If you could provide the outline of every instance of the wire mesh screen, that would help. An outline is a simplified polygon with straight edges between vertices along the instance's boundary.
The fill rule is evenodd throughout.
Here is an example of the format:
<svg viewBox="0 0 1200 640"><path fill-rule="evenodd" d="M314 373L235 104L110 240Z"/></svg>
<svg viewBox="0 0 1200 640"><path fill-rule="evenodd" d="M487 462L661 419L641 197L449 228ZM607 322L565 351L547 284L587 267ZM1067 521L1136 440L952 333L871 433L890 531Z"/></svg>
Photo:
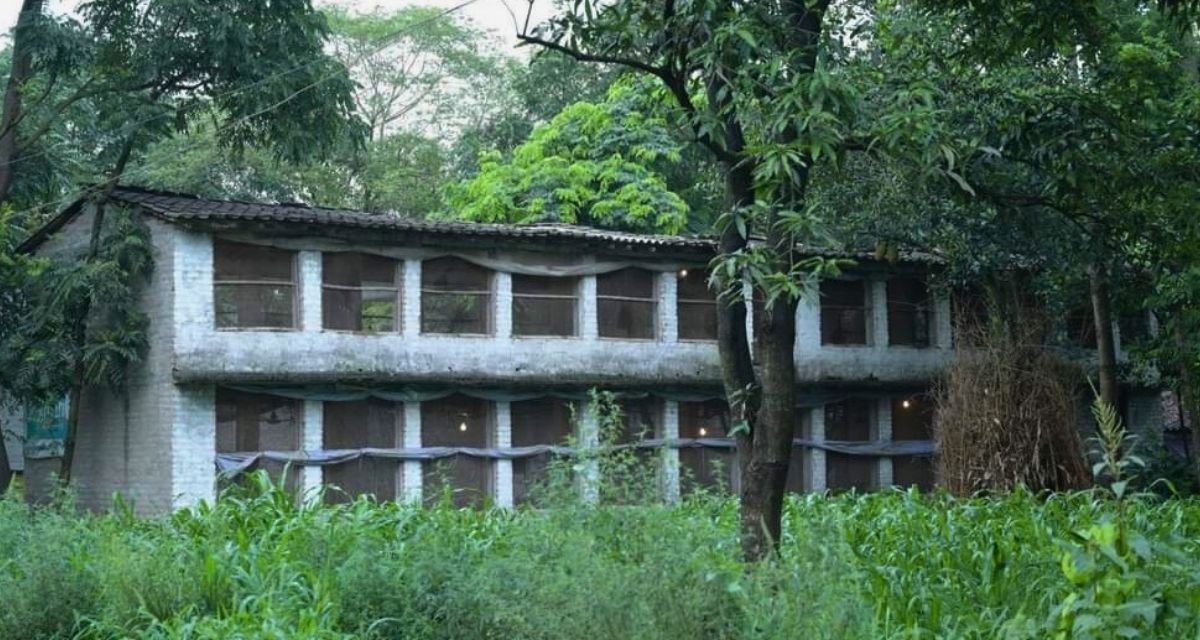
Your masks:
<svg viewBox="0 0 1200 640"><path fill-rule="evenodd" d="M323 449L393 448L401 445L402 404L373 399L359 401L339 402L325 402L323 413ZM325 492L326 503L341 503L350 501L360 495L374 495L378 501L394 500L397 494L396 483L400 461L375 458L360 458L347 463L325 466L323 470L325 485L334 485Z"/></svg>
<svg viewBox="0 0 1200 640"><path fill-rule="evenodd" d="M895 278L887 282L888 326L889 344L925 347L930 344L930 303L928 287L923 280L916 278Z"/></svg>
<svg viewBox="0 0 1200 640"><path fill-rule="evenodd" d="M216 324L218 328L293 328L295 312L295 252L269 247L214 240L214 291Z"/></svg>
<svg viewBox="0 0 1200 640"><path fill-rule="evenodd" d="M400 264L397 260L367 254L325 252L323 256L322 283L323 325L325 329L374 332L389 332L398 330L400 299Z"/></svg>
<svg viewBox="0 0 1200 640"><path fill-rule="evenodd" d="M512 446L517 447L540 445L566 445L572 435L571 418L572 414L570 401L547 398L534 400L513 402L511 406ZM543 454L535 457L513 459L513 495L515 503L520 504L528 501L531 487L545 479L551 454Z"/></svg>
<svg viewBox="0 0 1200 640"><path fill-rule="evenodd" d="M1087 348L1095 348L1097 343L1094 316L1090 307L1078 307L1069 311L1066 317L1066 335L1069 342L1076 346Z"/></svg>
<svg viewBox="0 0 1200 640"><path fill-rule="evenodd" d="M820 316L822 344L847 345L867 343L867 307L865 282L861 280L826 280L821 282L821 312Z"/></svg>
<svg viewBox="0 0 1200 640"><path fill-rule="evenodd" d="M422 264L421 327L422 333L465 334L487 334L490 330L491 271L460 259L451 257L425 260Z"/></svg>
<svg viewBox="0 0 1200 640"><path fill-rule="evenodd" d="M923 394L916 394L908 397L892 399L892 439L896 441L928 441L934 438L933 430L934 404L931 398ZM924 491L931 490L935 483L933 458L929 456L894 456L892 460L893 474L893 484L903 487L916 486Z"/></svg>
<svg viewBox="0 0 1200 640"><path fill-rule="evenodd" d="M216 394L216 453L242 453L268 451L295 451L300 449L301 419L301 401L268 395L247 393L218 387ZM259 461L255 468L265 469L277 483L282 477L285 487L290 491L296 491L299 486L299 467L287 467L287 476L284 477L285 463L271 461Z"/></svg>
<svg viewBox="0 0 1200 640"><path fill-rule="evenodd" d="M717 340L717 307L715 293L707 287L708 273L702 269L690 269L679 272L677 286L677 304L678 334L680 339L689 340Z"/></svg>
<svg viewBox="0 0 1200 640"><path fill-rule="evenodd" d="M422 429L422 445L426 447L486 447L490 445L491 415L489 401L461 395L453 396L421 403ZM487 459L458 455L452 458L422 463L423 491L426 503L433 503L440 499L443 488L448 486L453 493L453 501L456 506L480 505L488 494L491 482L491 463Z"/></svg>
<svg viewBox="0 0 1200 640"><path fill-rule="evenodd" d="M827 440L846 441L871 441L871 402L863 399L848 399L843 401L825 405L825 436ZM877 458L870 456L861 456L830 452L826 454L826 484L829 489L835 491L854 489L866 491L874 488Z"/></svg>
<svg viewBox="0 0 1200 640"><path fill-rule="evenodd" d="M653 339L656 334L656 299L653 273L641 269L627 268L597 276L597 299L599 334L603 337L635 339Z"/></svg>
<svg viewBox="0 0 1200 640"><path fill-rule="evenodd" d="M735 456L732 450L706 447L679 449L679 461L688 481L684 487L685 491L693 487L732 489L735 485ZM727 438L729 431L729 415L726 403L720 399L701 402L679 402L679 438Z"/></svg>
<svg viewBox="0 0 1200 640"><path fill-rule="evenodd" d="M577 294L578 278L530 276L513 274L512 278L513 294L513 335L536 336L572 336L576 334Z"/></svg>

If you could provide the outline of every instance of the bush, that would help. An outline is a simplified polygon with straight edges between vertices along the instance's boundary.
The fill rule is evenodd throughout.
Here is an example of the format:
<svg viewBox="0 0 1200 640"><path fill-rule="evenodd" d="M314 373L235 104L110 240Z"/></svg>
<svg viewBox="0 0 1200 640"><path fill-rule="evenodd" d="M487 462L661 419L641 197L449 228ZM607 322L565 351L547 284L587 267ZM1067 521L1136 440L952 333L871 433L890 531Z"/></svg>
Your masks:
<svg viewBox="0 0 1200 640"><path fill-rule="evenodd" d="M1079 587L1062 569L1062 557L1074 536L1113 519L1116 503L1100 490L1041 497L1020 489L1004 497L964 499L897 491L861 496L791 496L778 556L756 566L741 562L736 504L732 499L699 493L674 506L563 503L552 509L460 510L444 504L428 509L360 500L346 505L299 504L260 474L216 503L161 518L138 521L122 506L105 515L77 515L69 504L36 511L11 501L0 502L0 638L565 638L813 638L1034 637ZM1132 495L1122 507L1129 526L1155 550L1138 564L1134 601L1162 601L1142 637L1195 637L1200 628L1191 612L1200 607L1200 502Z"/></svg>

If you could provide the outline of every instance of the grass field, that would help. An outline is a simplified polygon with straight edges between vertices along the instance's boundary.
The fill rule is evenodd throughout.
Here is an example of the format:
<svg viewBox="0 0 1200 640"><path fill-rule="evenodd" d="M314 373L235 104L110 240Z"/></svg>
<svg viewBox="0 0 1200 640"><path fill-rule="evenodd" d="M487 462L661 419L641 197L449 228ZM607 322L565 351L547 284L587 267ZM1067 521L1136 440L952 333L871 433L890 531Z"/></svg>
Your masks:
<svg viewBox="0 0 1200 640"><path fill-rule="evenodd" d="M796 497L788 503L779 558L753 567L740 562L734 501L699 494L676 506L590 506L569 502L545 510L456 510L447 506L425 509L363 501L342 507L298 506L290 496L259 477L256 485L213 506L156 519L136 519L120 504L108 515L79 515L68 505L34 511L14 500L0 502L0 638L344 638L961 638L1132 637L1195 638L1200 631L1200 501L1135 498L1120 503L1092 492L1039 498L1020 492L1000 498L963 500L898 492L864 496Z"/></svg>

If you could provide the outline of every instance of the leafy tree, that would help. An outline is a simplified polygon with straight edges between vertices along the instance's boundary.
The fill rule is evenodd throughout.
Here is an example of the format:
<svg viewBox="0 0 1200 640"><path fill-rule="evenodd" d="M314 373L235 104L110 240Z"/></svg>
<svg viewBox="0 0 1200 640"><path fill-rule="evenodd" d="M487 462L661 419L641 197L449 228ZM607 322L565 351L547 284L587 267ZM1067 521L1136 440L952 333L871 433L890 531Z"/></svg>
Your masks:
<svg viewBox="0 0 1200 640"><path fill-rule="evenodd" d="M281 158L296 160L323 154L361 129L352 115L351 81L343 65L322 51L328 32L325 20L306 0L234 1L91 0L80 7L82 23L46 17L40 2L30 0L24 28L17 30L9 81L20 95L39 95L27 109L7 109L2 121L10 125L11 153L0 161L21 178L25 162L61 123L65 112L85 106L96 113L93 130L99 133L89 161L101 168L102 182L84 192L104 194L123 178L134 153L187 123L189 116L217 117L216 141L234 150L250 147L269 148ZM69 480L83 388L103 380L136 356L138 345L131 298L118 296L113 287L131 286L141 271L130 267L116 273L111 266L123 260L108 252L134 237L105 240L106 201L98 198L90 245L73 271L49 270L51 281L37 280L28 294L30 331L4 337L6 354L40 373L4 383L24 396L36 388L49 395L69 389L71 402L61 478ZM52 30L77 45L66 56ZM37 344L68 345L43 358ZM103 318L125 313L110 327ZM5 368L6 378L28 368ZM37 380L40 386L26 388L21 379ZM93 274L106 274L112 281L101 284ZM90 290L109 296L95 299Z"/></svg>
<svg viewBox="0 0 1200 640"><path fill-rule="evenodd" d="M873 103L862 100L854 76L846 71L855 51L854 38L868 38L875 17L870 7L799 0L748 2L728 0L594 2L578 0L563 14L534 32L520 35L524 41L572 56L581 61L618 65L660 81L690 134L721 167L729 211L721 223L716 278L719 285L718 328L724 387L730 400L742 469L741 496L742 542L748 558L761 558L778 538L784 489L793 440L795 311L799 297L815 277L837 270L837 261L801 256L796 250L798 242L820 243L825 239L808 201L814 169L821 162L837 162L855 149L905 151L924 167L938 167L951 152L929 142L942 138L933 126L930 93L922 86L891 87ZM757 336L759 361L752 363L745 324L746 306L739 293L744 280L766 301Z"/></svg>
<svg viewBox="0 0 1200 640"><path fill-rule="evenodd" d="M680 161L680 149L663 120L647 109L644 85L628 82L615 84L604 103L597 104L582 102L571 105L546 124L535 128L528 141L516 148L508 161L497 151L486 153L477 176L447 188L448 216L472 221L529 223L552 221L637 231L677 232L686 224L687 204L667 184L655 167Z"/></svg>

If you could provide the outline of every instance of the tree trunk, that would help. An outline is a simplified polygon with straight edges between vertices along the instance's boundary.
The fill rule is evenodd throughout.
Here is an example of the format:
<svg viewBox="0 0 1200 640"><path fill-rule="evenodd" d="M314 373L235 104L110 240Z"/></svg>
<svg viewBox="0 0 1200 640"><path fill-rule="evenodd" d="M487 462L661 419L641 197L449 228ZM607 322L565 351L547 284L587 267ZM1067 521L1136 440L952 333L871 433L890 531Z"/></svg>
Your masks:
<svg viewBox="0 0 1200 640"><path fill-rule="evenodd" d="M14 35L12 64L3 100L3 112L0 116L0 205L6 201L13 182L17 159L17 124L21 116L22 102L21 89L32 73L32 52L30 48L28 29L43 10L44 0L23 0Z"/></svg>
<svg viewBox="0 0 1200 640"><path fill-rule="evenodd" d="M59 479L63 487L68 486L71 478L80 417L81 401L86 384L83 354L86 346L87 332L87 320L90 310L90 300L85 300L72 328L76 356L69 395L68 419L60 468ZM96 211L93 220L88 251L85 258L87 262L93 261L99 253L108 198L122 176L131 155L136 131L124 143L116 164L95 200Z"/></svg>
<svg viewBox="0 0 1200 640"><path fill-rule="evenodd" d="M1184 318L1184 310L1175 310L1173 326L1173 334L1179 360L1179 383L1178 396L1181 407L1181 427L1185 427L1184 420L1186 416L1186 426L1189 430L1190 440L1189 452L1195 477L1200 483L1200 430L1196 424L1197 411L1195 386L1192 357L1188 349L1187 338L1183 324Z"/></svg>
<svg viewBox="0 0 1200 640"><path fill-rule="evenodd" d="M0 498L2 498L7 490L13 473L9 463L5 440L5 433L7 425L0 423Z"/></svg>
<svg viewBox="0 0 1200 640"><path fill-rule="evenodd" d="M1108 275L1104 266L1098 263L1094 263L1088 267L1092 308L1095 327L1098 362L1098 374L1101 400L1114 408L1118 407L1118 387L1115 343L1109 293Z"/></svg>

